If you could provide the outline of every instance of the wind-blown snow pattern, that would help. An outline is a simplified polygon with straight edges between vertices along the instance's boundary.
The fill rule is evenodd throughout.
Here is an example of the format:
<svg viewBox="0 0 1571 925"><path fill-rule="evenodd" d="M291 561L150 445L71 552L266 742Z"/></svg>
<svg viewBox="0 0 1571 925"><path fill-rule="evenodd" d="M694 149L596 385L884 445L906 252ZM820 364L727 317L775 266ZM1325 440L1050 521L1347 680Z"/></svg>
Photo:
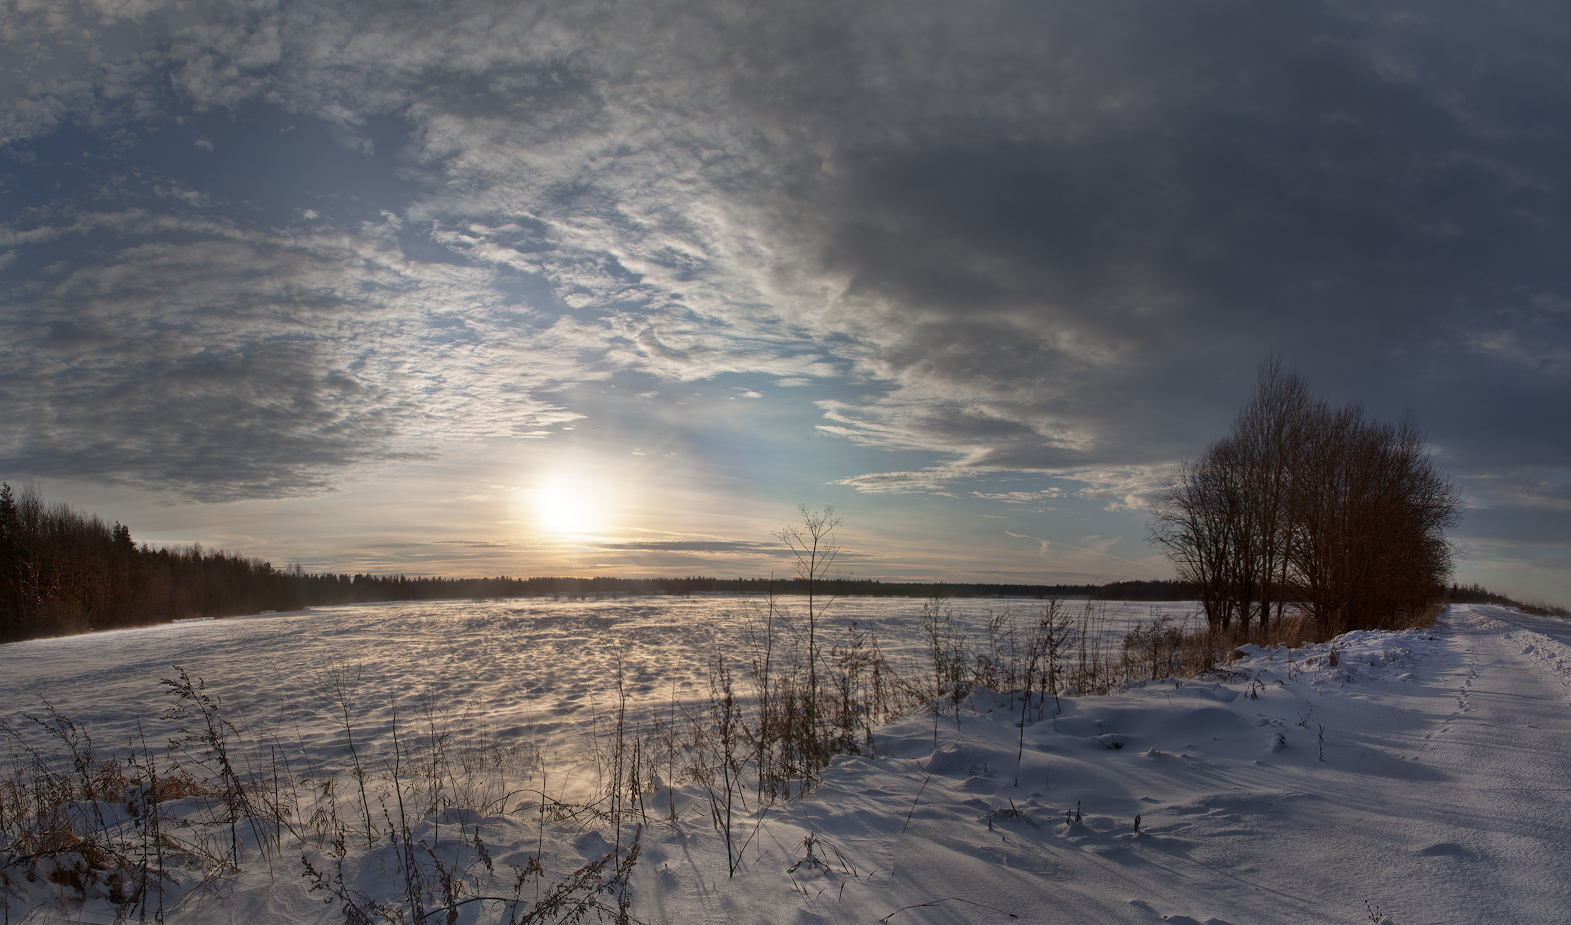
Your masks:
<svg viewBox="0 0 1571 925"><path fill-rule="evenodd" d="M477 713L487 731L529 744L570 777L587 773L579 766L588 738L605 726L615 697L615 663L620 657L635 719L700 699L708 693L707 666L719 651L739 664L746 659L746 628L760 617L765 602L744 597L698 595L567 600L548 598L351 605L213 621L201 621L24 643L1 648L0 700L14 713L36 712L46 700L107 743L126 743L138 730L158 741L165 732L157 720L169 701L159 679L173 676L176 664L206 681L249 725L294 739L300 734L313 761L328 758L339 748L330 721L324 723L322 698L333 668L347 668L358 677L358 724L368 743L386 745L394 706L410 716L427 693L451 711ZM875 635L899 668L921 657L921 599L848 597L830 600L822 618L825 645L840 643L850 622ZM1100 628L1115 652L1122 631L1159 613L1186 619L1197 607L1191 603L1097 602ZM1038 604L1020 599L959 599L947 603L961 632L976 643L989 617L1007 609L1022 614ZM799 598L781 598L776 616L800 624L805 608Z"/></svg>
<svg viewBox="0 0 1571 925"><path fill-rule="evenodd" d="M1146 681L1107 696L1061 697L1021 727L1019 697L980 690L953 716L917 715L879 730L875 755L837 758L811 795L741 819L742 862L729 877L725 849L706 812L690 806L677 822L649 822L631 884L631 916L648 923L769 922L1006 923L1368 923L1440 923L1565 921L1571 899L1571 623L1489 606L1453 606L1428 630L1350 633L1329 644L1291 650L1248 648L1240 659L1207 679ZM135 713L157 714L147 671L200 656L226 669L245 662L245 648L280 627L316 640L323 658L356 652L333 640L333 629L303 617L239 622L226 657L197 631L157 630L116 636L159 641L156 653L96 637L28 643L0 649L0 692L11 720L46 695L88 723L118 729ZM459 691L470 673L502 730L523 729L491 686L496 672L519 671L515 706L532 701L536 728L555 722L550 705L588 696L593 685L571 660L621 638L629 661L676 656L689 613L651 610L645 628L568 638L515 653L493 625L471 638L473 672L460 657L410 646L398 677L409 689L437 679ZM205 898L173 909L169 921L335 922L343 913L310 895L298 874L254 865ZM526 816L510 815L484 821L492 855L518 858L534 851L537 832ZM250 675L208 679L236 700L270 694L260 663ZM590 833L560 846L588 858L605 847ZM463 922L500 921L497 906L464 907ZM652 705L670 696L671 673L646 692ZM266 669L303 678L311 666L302 663ZM64 690L48 682L56 667L72 680ZM396 649L401 627L387 623L385 643ZM377 886L375 865L363 864L366 888ZM697 683L702 656L684 679Z"/></svg>

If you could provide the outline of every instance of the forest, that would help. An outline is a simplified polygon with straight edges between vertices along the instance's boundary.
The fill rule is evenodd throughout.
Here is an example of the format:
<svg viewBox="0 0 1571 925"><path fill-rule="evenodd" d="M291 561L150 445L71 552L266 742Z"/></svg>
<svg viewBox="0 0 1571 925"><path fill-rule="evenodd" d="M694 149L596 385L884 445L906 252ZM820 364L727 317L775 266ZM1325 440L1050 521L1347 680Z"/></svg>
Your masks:
<svg viewBox="0 0 1571 925"><path fill-rule="evenodd" d="M18 494L8 483L0 487L0 640L8 641L162 622L183 617L230 615L291 608L301 604L297 584L264 562L199 547L154 549L134 543L128 527L117 522L111 526L95 515L81 513L66 505L48 503L29 485Z"/></svg>

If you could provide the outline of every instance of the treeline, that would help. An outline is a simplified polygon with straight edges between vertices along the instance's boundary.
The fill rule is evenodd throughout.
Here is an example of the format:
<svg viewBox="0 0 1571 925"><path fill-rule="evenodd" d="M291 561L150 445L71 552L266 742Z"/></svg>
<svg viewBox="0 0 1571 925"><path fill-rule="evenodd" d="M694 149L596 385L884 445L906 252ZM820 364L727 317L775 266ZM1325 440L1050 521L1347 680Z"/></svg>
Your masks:
<svg viewBox="0 0 1571 925"><path fill-rule="evenodd" d="M1262 365L1256 395L1241 411L1229 435L1211 445L1200 459L1185 464L1165 489L1152 518L1152 539L1167 549L1179 577L1194 584L1213 627L1248 636L1252 620L1263 630L1290 603L1310 613L1324 638L1346 630L1403 626L1438 601L1451 571L1451 547L1445 531L1456 524L1461 500L1447 477L1435 467L1422 437L1410 419L1396 425L1370 420L1356 404L1337 408L1312 393L1305 382L1272 359Z"/></svg>
<svg viewBox="0 0 1571 925"><path fill-rule="evenodd" d="M29 486L18 495L8 483L0 487L0 639L5 641L154 623L182 617L223 616L298 606L299 593L292 581L265 562L219 552L205 552L200 546L154 549L133 542L128 528L116 522L112 527L96 516L80 513L65 505L49 505Z"/></svg>
<svg viewBox="0 0 1571 925"><path fill-rule="evenodd" d="M387 601L561 596L730 594L735 595L806 595L808 586L803 579L684 577L626 578L604 577L462 578L387 576L364 574L309 574L292 568L282 573L299 588L303 605L323 605ZM1036 599L1059 598L1148 601L1195 600L1193 588L1179 581L1126 581L1101 585L897 582L868 579L817 579L814 593L821 596L905 597L929 598L936 593L952 598L1026 597Z"/></svg>
<svg viewBox="0 0 1571 925"><path fill-rule="evenodd" d="M1089 600L1146 602L1169 601L1199 601L1194 585L1188 582L1177 580L1130 580L1111 582L1096 586L1088 594Z"/></svg>
<svg viewBox="0 0 1571 925"><path fill-rule="evenodd" d="M1534 615L1571 618L1571 610L1562 607L1539 603L1526 603L1502 594L1491 592L1476 583L1464 587L1453 583L1443 596L1444 603L1471 604L1489 604L1512 607Z"/></svg>

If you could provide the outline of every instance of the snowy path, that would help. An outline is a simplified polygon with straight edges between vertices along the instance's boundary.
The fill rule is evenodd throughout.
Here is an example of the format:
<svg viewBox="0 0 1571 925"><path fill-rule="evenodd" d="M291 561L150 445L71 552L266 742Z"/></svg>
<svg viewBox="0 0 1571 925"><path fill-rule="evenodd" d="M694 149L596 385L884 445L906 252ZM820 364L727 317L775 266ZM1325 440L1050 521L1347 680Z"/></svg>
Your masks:
<svg viewBox="0 0 1571 925"><path fill-rule="evenodd" d="M1459 907L1474 912L1473 921L1548 922L1571 918L1571 711L1571 628L1566 622L1488 608L1493 612L1461 613L1450 619L1459 666L1444 678L1450 711L1420 753L1449 778L1439 799L1415 820L1425 858L1454 858L1461 863L1443 865L1445 888L1454 894Z"/></svg>

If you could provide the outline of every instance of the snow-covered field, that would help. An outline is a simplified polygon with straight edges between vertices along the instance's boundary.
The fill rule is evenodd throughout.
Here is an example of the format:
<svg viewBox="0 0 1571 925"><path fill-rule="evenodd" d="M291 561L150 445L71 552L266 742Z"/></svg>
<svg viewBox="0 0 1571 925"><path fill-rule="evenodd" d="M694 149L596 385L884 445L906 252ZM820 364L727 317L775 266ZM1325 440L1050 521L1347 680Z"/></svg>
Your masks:
<svg viewBox="0 0 1571 925"><path fill-rule="evenodd" d="M156 742L166 730L157 721L171 700L159 682L179 666L223 697L229 710L255 728L305 742L311 758L326 759L341 749L323 700L337 670L347 668L357 680L358 725L372 746L387 739L395 706L408 718L427 696L451 712L481 717L487 731L531 746L569 779L582 762L588 740L604 727L618 702L615 680L619 657L631 710L639 718L708 696L707 666L717 652L745 661L747 627L759 618L763 601L740 597L700 595L688 598L657 596L595 600L533 599L380 603L168 625L24 643L0 648L0 701L11 715L38 710L45 701L89 729L99 743L124 745L141 729ZM922 658L921 599L847 597L830 602L821 629L825 647L840 642L850 621L873 633L896 666ZM1196 604L1107 602L1094 607L1103 641L1115 652L1125 629L1158 613L1181 619L1195 612ZM972 645L985 635L988 616L1008 610L1028 616L1042 605L1022 599L955 599L946 605ZM780 598L780 611L801 622L804 599ZM1087 604L1076 600L1065 604L1078 615Z"/></svg>
<svg viewBox="0 0 1571 925"><path fill-rule="evenodd" d="M678 821L649 821L631 878L630 915L645 922L1106 922L1370 922L1373 907L1393 923L1564 922L1571 904L1571 624L1494 607L1454 606L1431 631L1351 634L1330 647L1253 653L1220 681L1151 682L1107 697L1062 698L1061 711L1019 728L1021 701L983 691L937 725L924 714L882 728L875 758L840 757L810 796L737 818L732 829L742 857L733 877L704 797L694 785L649 795L651 818L677 807ZM22 644L0 648L0 697L13 727L47 700L109 747L126 744L139 716L150 738L169 699L158 683L177 664L208 682L247 727L294 740L326 762L342 751L322 695L337 670L358 666L357 706L368 749L386 735L393 706L432 692L444 704L469 705L500 740L528 740L565 777L609 714L618 654L634 708L651 712L707 692L704 664L716 649L739 649L747 613L736 599L387 605L194 624ZM341 922L342 903L324 904L289 855L267 862L252 860L169 910L169 921ZM544 853L555 871L603 856L610 835L565 818L546 822L526 798L508 813L474 819L498 868ZM874 630L897 661L918 653L918 602L846 599L831 614ZM386 851L349 848L346 871L358 888L396 901L399 884ZM43 907L34 916L106 921L107 904ZM461 908L462 922L506 921L506 905L480 901ZM478 861L455 841L447 822L453 864L476 873ZM979 621L987 601L956 602L957 618ZM1145 604L1122 608L1122 619L1146 619ZM428 818L414 836L436 838Z"/></svg>

